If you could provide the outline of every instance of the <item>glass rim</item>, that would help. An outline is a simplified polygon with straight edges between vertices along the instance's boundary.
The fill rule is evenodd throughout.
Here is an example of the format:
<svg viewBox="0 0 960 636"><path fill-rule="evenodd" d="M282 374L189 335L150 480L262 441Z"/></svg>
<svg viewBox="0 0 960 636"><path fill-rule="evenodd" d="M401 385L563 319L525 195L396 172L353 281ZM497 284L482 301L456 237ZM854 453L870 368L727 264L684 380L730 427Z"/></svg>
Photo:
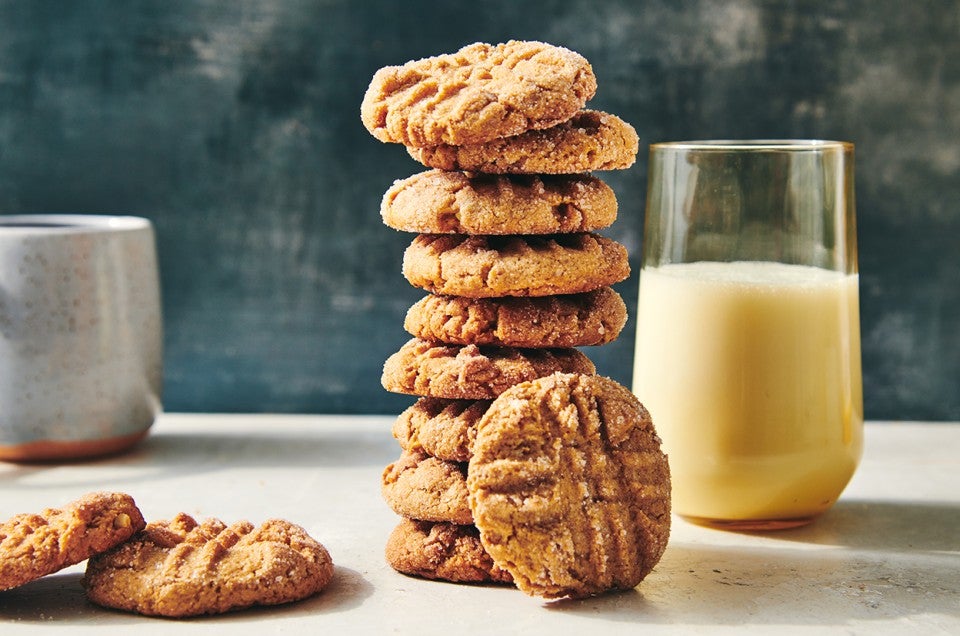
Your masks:
<svg viewBox="0 0 960 636"><path fill-rule="evenodd" d="M734 151L778 151L795 152L817 150L837 150L852 151L854 147L853 142L817 139L717 139L713 140L669 141L650 143L650 149L680 150L709 152Z"/></svg>

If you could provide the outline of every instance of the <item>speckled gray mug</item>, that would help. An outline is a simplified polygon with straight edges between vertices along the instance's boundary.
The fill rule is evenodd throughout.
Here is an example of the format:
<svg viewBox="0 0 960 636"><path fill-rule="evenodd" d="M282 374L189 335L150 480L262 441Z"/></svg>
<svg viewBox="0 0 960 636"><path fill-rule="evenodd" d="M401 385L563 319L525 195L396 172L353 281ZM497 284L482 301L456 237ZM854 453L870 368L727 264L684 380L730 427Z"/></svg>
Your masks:
<svg viewBox="0 0 960 636"><path fill-rule="evenodd" d="M0 459L12 461L58 460L114 453L129 448L146 435L161 408L162 360L162 318L154 231L150 221L138 217L81 215L0 215Z"/></svg>

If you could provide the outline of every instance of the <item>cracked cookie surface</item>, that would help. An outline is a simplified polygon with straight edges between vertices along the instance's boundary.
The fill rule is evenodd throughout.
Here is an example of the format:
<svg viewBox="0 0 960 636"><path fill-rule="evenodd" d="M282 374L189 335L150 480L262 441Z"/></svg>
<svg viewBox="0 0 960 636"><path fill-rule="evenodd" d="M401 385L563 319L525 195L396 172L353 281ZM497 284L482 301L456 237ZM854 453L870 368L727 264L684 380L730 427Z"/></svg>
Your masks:
<svg viewBox="0 0 960 636"><path fill-rule="evenodd" d="M477 424L490 404L490 400L455 400L435 398L422 398L402 412L394 422L392 430L402 449L414 451L421 450L439 459L457 462L467 462L472 455L472 447L476 434Z"/></svg>
<svg viewBox="0 0 960 636"><path fill-rule="evenodd" d="M124 493L106 492L93 492L85 495L61 508L48 508L39 513L21 513L0 524L0 590L13 588L83 561L124 541L144 527L145 522L132 497Z"/></svg>
<svg viewBox="0 0 960 636"><path fill-rule="evenodd" d="M557 372L593 374L596 368L586 355L573 348L545 349L523 349L508 347L492 347L446 345L413 338L406 343L385 362L381 379L382 387L391 392L438 398L475 400L492 399L513 385Z"/></svg>
<svg viewBox="0 0 960 636"><path fill-rule="evenodd" d="M474 298L516 296L543 296L582 293L620 282L630 275L630 267L626 248L614 240L592 233L577 233L537 236L484 236L433 234L419 234L404 252L402 266L403 276L414 286L436 294Z"/></svg>
<svg viewBox="0 0 960 636"><path fill-rule="evenodd" d="M632 126L615 115L593 110L584 110L569 120L548 129L528 131L519 135L477 144L450 145L446 144L421 148L406 148L411 157L426 166L443 170L458 170L494 174L567 174L625 169L634 165L639 147L639 137Z"/></svg>
<svg viewBox="0 0 960 636"><path fill-rule="evenodd" d="M472 519L466 487L466 464L441 460L422 451L404 450L398 460L392 463L383 471L381 481L381 493L388 506L399 515L412 519L459 524L472 524Z"/></svg>
<svg viewBox="0 0 960 636"><path fill-rule="evenodd" d="M658 562L666 546L670 527L670 470L648 412L629 390L610 379L595 375L557 374L512 387L493 402L480 422L467 477L471 508L484 545L496 564L510 572L521 591L548 598L577 597L636 586Z"/></svg>
<svg viewBox="0 0 960 636"><path fill-rule="evenodd" d="M401 231L423 233L486 234L490 235L567 233L593 231L610 226L617 217L617 201L613 190L598 178L588 175L488 175L455 171L428 170L396 182L386 192L381 201L381 217L386 225Z"/></svg>
<svg viewBox="0 0 960 636"><path fill-rule="evenodd" d="M532 348L549 347L573 347L601 345L611 342L618 337L627 320L627 308L620 295L610 287L603 288L580 294L533 297L469 298L457 296L427 295L408 309L403 326L411 334L422 339L454 344L494 345Z"/></svg>
<svg viewBox="0 0 960 636"><path fill-rule="evenodd" d="M596 92L596 79L590 64L583 56L562 47L534 41L511 41L500 44L473 43L455 52L382 68L374 74L361 103L361 120L369 132L380 141L399 143L409 146L429 146L444 143L454 144L475 143L554 125L572 117Z"/></svg>
<svg viewBox="0 0 960 636"><path fill-rule="evenodd" d="M400 573L432 579L463 583L509 583L513 580L509 573L496 565L481 544L477 529L473 526L402 519L391 533L386 544L385 554L388 564Z"/></svg>
<svg viewBox="0 0 960 636"><path fill-rule="evenodd" d="M127 542L89 560L83 582L89 600L99 605L149 615L179 617L221 613L258 605L274 605L302 599L317 593L327 585L333 576L334 567L328 551L301 527L283 520L271 519L256 527L244 520L228 526L216 518L199 522L183 512L168 521L152 522Z"/></svg>

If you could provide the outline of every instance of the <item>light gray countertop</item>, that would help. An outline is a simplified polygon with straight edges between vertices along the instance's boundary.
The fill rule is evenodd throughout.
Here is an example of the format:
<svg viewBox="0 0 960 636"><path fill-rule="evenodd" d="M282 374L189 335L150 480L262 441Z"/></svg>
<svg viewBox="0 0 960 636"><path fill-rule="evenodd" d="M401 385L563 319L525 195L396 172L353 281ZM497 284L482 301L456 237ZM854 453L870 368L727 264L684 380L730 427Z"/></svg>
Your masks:
<svg viewBox="0 0 960 636"><path fill-rule="evenodd" d="M227 522L282 517L301 525L330 550L337 568L332 583L322 594L296 604L176 622L105 610L88 603L80 585L83 563L0 595L0 631L4 636L51 627L70 628L71 633L131 632L150 634L229 632L235 635L281 633L370 634L575 633L769 633L958 634L960 623L960 423L868 423L865 454L858 472L835 508L811 526L777 533L745 534L706 529L675 518L670 543L658 567L635 590L578 601L545 602L508 587L468 586L422 580L398 574L383 561L383 546L398 517L380 499L380 473L400 452L390 432L393 417L163 414L141 446L119 457L60 465L0 465L0 517L61 505L91 490L122 490L132 495L148 520L167 518L181 511L199 518L213 516Z"/></svg>

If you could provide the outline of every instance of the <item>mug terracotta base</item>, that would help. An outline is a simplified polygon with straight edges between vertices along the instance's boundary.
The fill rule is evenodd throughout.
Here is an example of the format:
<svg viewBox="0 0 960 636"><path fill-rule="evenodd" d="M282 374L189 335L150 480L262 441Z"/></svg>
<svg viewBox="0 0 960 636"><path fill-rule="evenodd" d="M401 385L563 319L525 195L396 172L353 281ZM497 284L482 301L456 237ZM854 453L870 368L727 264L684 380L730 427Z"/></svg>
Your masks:
<svg viewBox="0 0 960 636"><path fill-rule="evenodd" d="M15 445L0 445L0 460L11 462L37 462L80 459L115 454L128 449L136 444L146 436L149 429L134 434L94 440L63 441L49 440L41 440Z"/></svg>

